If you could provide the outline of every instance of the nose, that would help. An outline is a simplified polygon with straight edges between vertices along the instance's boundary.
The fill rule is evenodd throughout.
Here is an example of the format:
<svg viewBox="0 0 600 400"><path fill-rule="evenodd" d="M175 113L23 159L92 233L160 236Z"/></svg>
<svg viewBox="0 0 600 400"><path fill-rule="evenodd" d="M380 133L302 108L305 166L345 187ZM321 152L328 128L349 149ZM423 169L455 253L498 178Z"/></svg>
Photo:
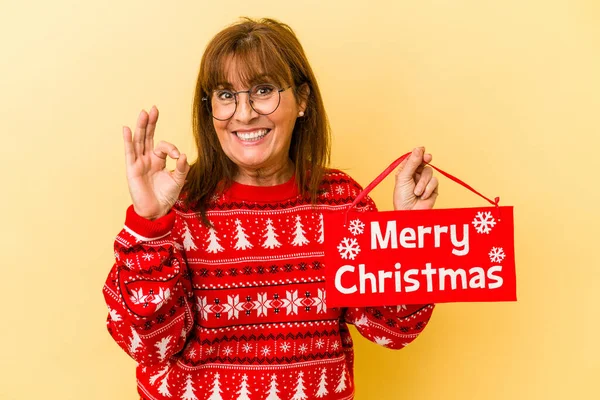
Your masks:
<svg viewBox="0 0 600 400"><path fill-rule="evenodd" d="M236 110L233 117L238 121L243 123L247 123L253 119L259 116L259 115L252 107L250 103L250 98L248 92L242 92L237 94L237 105Z"/></svg>

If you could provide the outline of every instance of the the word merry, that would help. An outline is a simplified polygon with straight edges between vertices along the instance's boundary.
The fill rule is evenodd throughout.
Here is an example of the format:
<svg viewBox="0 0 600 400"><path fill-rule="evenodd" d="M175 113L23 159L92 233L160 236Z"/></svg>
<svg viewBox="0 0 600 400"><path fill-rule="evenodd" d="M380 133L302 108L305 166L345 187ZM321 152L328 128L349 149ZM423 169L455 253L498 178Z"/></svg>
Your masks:
<svg viewBox="0 0 600 400"><path fill-rule="evenodd" d="M432 236L434 248L440 248L443 234L449 235L453 248L452 253L456 255L461 256L468 254L469 250L469 224L463 224L463 231L461 240L458 238L457 229L457 225L444 226L440 225L428 226L418 226L416 230L409 227L403 228L398 234L395 220L387 222L384 237L381 230L380 221L371 221L371 249L376 250L377 248L384 249L390 248L397 249L399 244L405 248L424 248L427 234Z"/></svg>

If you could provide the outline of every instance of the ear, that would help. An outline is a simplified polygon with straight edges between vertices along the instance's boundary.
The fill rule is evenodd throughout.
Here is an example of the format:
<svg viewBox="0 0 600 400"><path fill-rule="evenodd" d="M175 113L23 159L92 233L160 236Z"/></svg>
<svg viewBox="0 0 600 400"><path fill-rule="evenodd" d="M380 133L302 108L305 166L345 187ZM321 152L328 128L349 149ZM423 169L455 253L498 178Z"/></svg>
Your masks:
<svg viewBox="0 0 600 400"><path fill-rule="evenodd" d="M308 100L310 93L310 88L308 84L304 83L298 87L297 91L299 98L299 111L301 111L305 112L307 106Z"/></svg>

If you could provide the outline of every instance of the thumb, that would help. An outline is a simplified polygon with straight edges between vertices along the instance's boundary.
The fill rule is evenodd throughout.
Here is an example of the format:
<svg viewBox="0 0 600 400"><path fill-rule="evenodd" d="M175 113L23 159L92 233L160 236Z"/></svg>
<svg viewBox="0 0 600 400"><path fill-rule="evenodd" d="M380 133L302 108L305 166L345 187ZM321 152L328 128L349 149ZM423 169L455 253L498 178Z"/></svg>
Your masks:
<svg viewBox="0 0 600 400"><path fill-rule="evenodd" d="M401 164L401 168L398 170L397 179L401 181L413 180L413 176L419 167L422 163L425 149L424 147L418 147L413 150L411 155L405 160Z"/></svg>

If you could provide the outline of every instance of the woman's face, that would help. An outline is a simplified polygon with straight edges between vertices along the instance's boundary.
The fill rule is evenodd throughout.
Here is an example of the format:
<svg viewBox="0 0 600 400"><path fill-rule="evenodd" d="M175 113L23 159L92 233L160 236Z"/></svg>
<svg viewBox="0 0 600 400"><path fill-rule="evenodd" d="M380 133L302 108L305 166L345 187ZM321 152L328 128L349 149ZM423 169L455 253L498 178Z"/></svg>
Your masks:
<svg viewBox="0 0 600 400"><path fill-rule="evenodd" d="M236 112L229 120L221 121L213 118L213 124L222 148L225 153L238 167L243 172L251 174L267 175L283 170L289 163L289 151L293 129L299 112L304 111L305 103L299 104L293 93L293 87L280 92L280 104L274 112L268 115L258 114L250 105L247 92L238 94L238 102ZM227 65L228 80L234 92L251 89L242 85L234 60L230 60Z"/></svg>

